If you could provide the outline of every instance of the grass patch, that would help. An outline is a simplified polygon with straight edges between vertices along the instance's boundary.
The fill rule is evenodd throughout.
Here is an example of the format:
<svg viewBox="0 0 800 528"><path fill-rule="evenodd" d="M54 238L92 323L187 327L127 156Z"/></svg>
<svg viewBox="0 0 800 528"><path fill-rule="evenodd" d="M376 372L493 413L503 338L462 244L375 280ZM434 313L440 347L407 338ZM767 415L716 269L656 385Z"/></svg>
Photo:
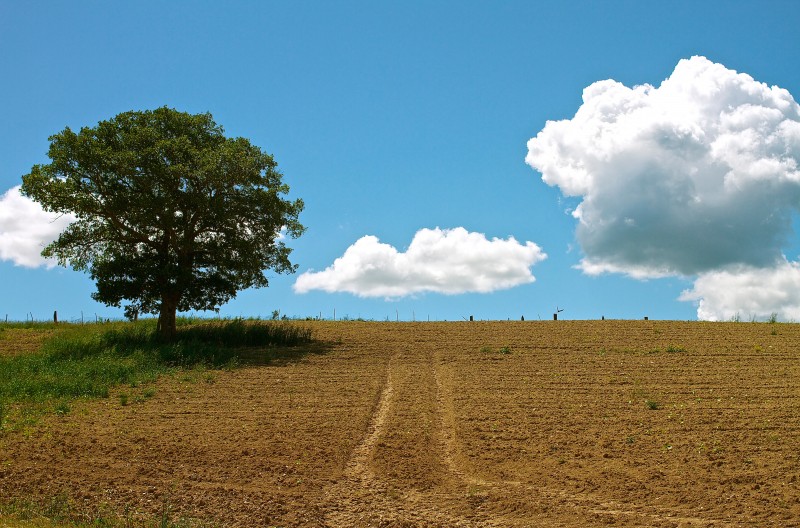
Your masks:
<svg viewBox="0 0 800 528"><path fill-rule="evenodd" d="M650 410L659 410L661 407L660 403L654 400L647 399L645 402L646 407Z"/></svg>
<svg viewBox="0 0 800 528"><path fill-rule="evenodd" d="M106 398L112 387L122 385L134 387L154 382L159 376L176 369L187 369L200 365L212 368L234 368L242 356L268 361L286 355L287 346L309 345L313 341L310 328L286 322L247 321L239 320L190 323L184 322L178 329L177 340L165 343L157 334L155 320L146 320L135 323L120 322L91 325L24 323L25 326L53 332L35 352L0 358L0 426L8 425L10 414L18 415L18 405L41 404L56 400L55 412L68 413L70 399L83 397ZM289 355L304 352L294 350Z"/></svg>
<svg viewBox="0 0 800 528"><path fill-rule="evenodd" d="M40 501L17 500L0 504L0 526L14 528L131 528L135 527L182 528L211 528L219 525L215 523L175 514L168 498L164 498L160 513L150 516L134 515L126 508L123 514L118 513L106 504L86 510L64 493L60 493L48 499Z"/></svg>

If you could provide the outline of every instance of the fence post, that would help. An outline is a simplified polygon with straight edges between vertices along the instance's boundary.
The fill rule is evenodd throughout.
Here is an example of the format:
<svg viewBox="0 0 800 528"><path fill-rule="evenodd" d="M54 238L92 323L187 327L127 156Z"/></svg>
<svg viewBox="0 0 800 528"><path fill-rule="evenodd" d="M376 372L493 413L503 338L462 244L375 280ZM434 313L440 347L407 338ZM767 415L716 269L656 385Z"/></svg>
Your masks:
<svg viewBox="0 0 800 528"><path fill-rule="evenodd" d="M54 324L57 324L58 322L58 320L57 311L54 311L53 318Z"/></svg>

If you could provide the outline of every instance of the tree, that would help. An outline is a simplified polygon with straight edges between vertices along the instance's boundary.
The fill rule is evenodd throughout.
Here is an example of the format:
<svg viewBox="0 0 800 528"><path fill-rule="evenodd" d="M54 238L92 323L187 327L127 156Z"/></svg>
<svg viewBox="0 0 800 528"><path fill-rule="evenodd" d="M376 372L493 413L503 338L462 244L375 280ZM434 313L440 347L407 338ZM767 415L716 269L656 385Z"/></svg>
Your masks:
<svg viewBox="0 0 800 528"><path fill-rule="evenodd" d="M305 230L297 219L304 206L301 199L290 201L281 197L290 191L271 156L243 138L226 138L209 113L193 115L165 107L150 111L129 111L76 133L68 128L50 137L49 165L35 165L23 178L22 193L41 204L46 211L73 215L77 217L41 255L57 258L59 264L90 273L97 285L93 299L118 308L126 300L125 314L131 318L140 313L158 313L159 333L169 340L176 336L176 311L211 310L232 299L240 289L269 286L264 270L290 274L298 268L289 261L290 249L284 243L286 235L296 239Z"/></svg>

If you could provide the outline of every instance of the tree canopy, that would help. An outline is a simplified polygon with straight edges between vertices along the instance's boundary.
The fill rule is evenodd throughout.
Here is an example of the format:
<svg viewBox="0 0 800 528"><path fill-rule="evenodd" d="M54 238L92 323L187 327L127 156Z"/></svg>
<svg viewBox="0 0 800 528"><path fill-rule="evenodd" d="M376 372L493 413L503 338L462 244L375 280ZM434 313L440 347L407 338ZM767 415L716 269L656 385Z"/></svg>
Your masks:
<svg viewBox="0 0 800 528"><path fill-rule="evenodd" d="M46 211L73 215L77 218L41 254L56 258L60 265L89 272L97 285L94 300L118 307L125 303L125 314L158 313L161 334L169 339L176 333L176 311L217 309L244 288L269 286L265 270L292 274L297 268L289 260L291 249L284 244L286 237L297 238L305 231L298 218L304 204L299 198L293 201L283 198L289 191L273 157L243 138L227 138L209 113L195 115L164 107L155 110L126 112L75 133L69 127L50 137L49 164L35 166L23 178L22 193L41 204Z"/></svg>

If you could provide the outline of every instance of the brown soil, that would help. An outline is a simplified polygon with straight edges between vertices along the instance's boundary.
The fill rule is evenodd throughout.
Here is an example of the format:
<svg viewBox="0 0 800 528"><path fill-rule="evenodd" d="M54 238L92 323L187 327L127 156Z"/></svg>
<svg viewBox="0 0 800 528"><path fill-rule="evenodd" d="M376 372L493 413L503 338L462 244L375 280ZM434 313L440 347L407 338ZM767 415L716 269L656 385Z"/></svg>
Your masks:
<svg viewBox="0 0 800 528"><path fill-rule="evenodd" d="M326 353L305 355L300 361L183 375L158 381L154 397L122 406L118 397L73 405L70 414L45 418L36 430L0 436L0 502L22 499L45 503L53 497L67 497L74 510L88 514L109 509L119 515L153 519L167 507L173 515L205 520L224 526L522 527L653 526L661 527L800 526L800 325L750 323L594 322L403 323L313 322L316 337L330 345Z"/></svg>

